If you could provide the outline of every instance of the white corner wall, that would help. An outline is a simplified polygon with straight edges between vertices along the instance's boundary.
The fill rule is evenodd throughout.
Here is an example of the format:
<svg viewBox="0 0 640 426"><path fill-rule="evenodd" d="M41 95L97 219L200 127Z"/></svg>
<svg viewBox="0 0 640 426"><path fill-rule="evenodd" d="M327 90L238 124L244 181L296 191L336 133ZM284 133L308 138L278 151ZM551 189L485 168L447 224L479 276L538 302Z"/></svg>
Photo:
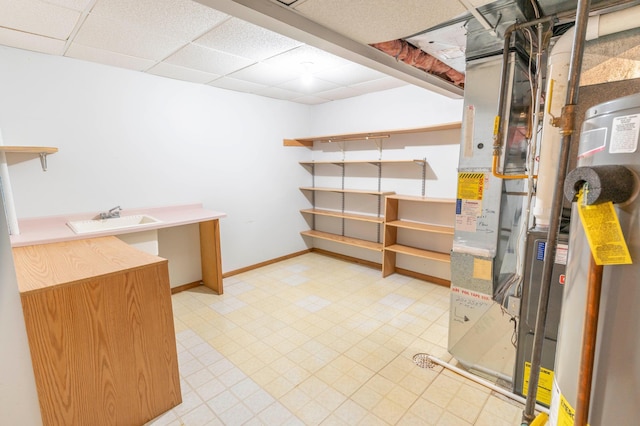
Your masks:
<svg viewBox="0 0 640 426"><path fill-rule="evenodd" d="M312 158L312 151L302 147L284 147L281 139L347 132L417 127L460 120L463 101L433 94L423 89L409 86L314 106L309 106L169 79L77 60L0 46L0 125L6 145L41 145L59 147L59 152L48 157L48 172L42 172L36 155L8 154L8 160L18 217L23 218L88 212L96 213L120 204L125 209L203 202L204 207L229 214L221 222L223 272L231 271L306 249L306 243L298 233L309 226L298 210L308 207L308 201L297 187L311 184L309 173L297 162Z"/></svg>
<svg viewBox="0 0 640 426"><path fill-rule="evenodd" d="M42 173L37 155L7 154L18 218L104 211L118 204L124 209L202 202L205 208L227 213L228 217L220 220L224 272L307 249L298 232L307 226L297 210L305 206L305 197L298 191L299 182L308 177L297 162L310 156L308 149L283 147L282 137L307 134L311 112L308 106L194 84L62 57L57 57L0 46L0 124L6 145L57 146L60 152L48 157L48 171Z"/></svg>
<svg viewBox="0 0 640 426"><path fill-rule="evenodd" d="M31 363L31 359L21 303L10 244L3 200L0 197L0 418L2 424L13 425L36 426L42 425L34 375Z"/></svg>

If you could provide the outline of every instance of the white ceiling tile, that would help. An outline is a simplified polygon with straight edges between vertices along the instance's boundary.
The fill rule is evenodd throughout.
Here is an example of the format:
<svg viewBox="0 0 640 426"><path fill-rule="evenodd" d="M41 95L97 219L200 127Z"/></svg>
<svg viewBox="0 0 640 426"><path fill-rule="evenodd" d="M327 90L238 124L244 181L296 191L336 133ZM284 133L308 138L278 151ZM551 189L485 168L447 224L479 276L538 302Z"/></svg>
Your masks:
<svg viewBox="0 0 640 426"><path fill-rule="evenodd" d="M260 62L235 72L230 75L232 77L267 86L274 86L295 79L299 74L290 70L285 68L283 69L272 66L265 63Z"/></svg>
<svg viewBox="0 0 640 426"><path fill-rule="evenodd" d="M305 94L309 94L317 92L325 91L337 88L339 86L333 83L322 80L315 77L312 77L308 79L302 78L297 78L279 85L278 87L294 91Z"/></svg>
<svg viewBox="0 0 640 426"><path fill-rule="evenodd" d="M244 92L253 93L267 88L267 86L262 85L246 81L228 77L223 77L210 82L209 85L216 87L232 90L240 91Z"/></svg>
<svg viewBox="0 0 640 426"><path fill-rule="evenodd" d="M71 45L65 54L65 56L88 61L100 63L117 67L141 71L146 69L153 65L154 61L136 57L129 56L109 51L94 48L89 46L85 46L78 43L72 43Z"/></svg>
<svg viewBox="0 0 640 426"><path fill-rule="evenodd" d="M95 0L45 0L49 3L53 4L70 9L79 11L83 11Z"/></svg>
<svg viewBox="0 0 640 426"><path fill-rule="evenodd" d="M198 83L207 83L219 77L217 74L208 73L163 62L154 66L147 71L148 73L160 76L187 81Z"/></svg>
<svg viewBox="0 0 640 426"><path fill-rule="evenodd" d="M281 69L288 69L295 72L301 73L308 70L312 73L320 72L328 69L346 65L350 62L331 54L307 45L304 45L268 59L263 62Z"/></svg>
<svg viewBox="0 0 640 426"><path fill-rule="evenodd" d="M311 105L315 105L325 103L329 100L318 96L304 96L302 97L291 99L297 103L301 103Z"/></svg>
<svg viewBox="0 0 640 426"><path fill-rule="evenodd" d="M184 42L192 40L230 17L225 14L191 0L98 0L91 13L100 16L125 23L130 26L135 26L141 30L180 40Z"/></svg>
<svg viewBox="0 0 640 426"><path fill-rule="evenodd" d="M361 93L366 93L380 91L400 87L407 85L405 82L392 77L385 77L380 79L379 79L354 85L349 87Z"/></svg>
<svg viewBox="0 0 640 426"><path fill-rule="evenodd" d="M165 60L165 62L220 75L225 75L250 65L255 62L249 59L228 54L193 44L189 44L176 52Z"/></svg>
<svg viewBox="0 0 640 426"><path fill-rule="evenodd" d="M99 49L106 50L130 56L160 61L184 45L183 41L152 33L134 25L129 25L118 20L114 20L90 14L83 24L75 38L78 43Z"/></svg>
<svg viewBox="0 0 640 426"><path fill-rule="evenodd" d="M338 84L346 86L356 84L363 82L382 78L386 76L385 74L360 65L358 64L353 63L340 67L328 69L314 74L318 78Z"/></svg>
<svg viewBox="0 0 640 426"><path fill-rule="evenodd" d="M459 1L443 0L408 0L404 1L392 0L365 0L355 1L333 0L309 0L292 4L295 10L313 21L362 43L367 44L392 40L403 38L430 28L464 13L466 10Z"/></svg>
<svg viewBox="0 0 640 426"><path fill-rule="evenodd" d="M55 39L13 30L0 27L0 44L7 46L28 50L55 55L62 55L65 47L65 42L60 40Z"/></svg>
<svg viewBox="0 0 640 426"><path fill-rule="evenodd" d="M193 42L194 43L232 54L256 60L262 60L289 50L301 45L302 43L236 18L224 22Z"/></svg>
<svg viewBox="0 0 640 426"><path fill-rule="evenodd" d="M318 92L317 96L327 99L334 100L344 99L360 95L361 93L353 88L347 87L340 87L327 91Z"/></svg>
<svg viewBox="0 0 640 426"><path fill-rule="evenodd" d="M61 40L66 40L69 36L76 25L81 14L77 11L39 0L3 0L0 4L0 27L8 28Z"/></svg>
<svg viewBox="0 0 640 426"><path fill-rule="evenodd" d="M260 90L255 91L254 93L260 95L273 98L285 100L289 100L303 96L302 94L292 91L276 87L267 87L267 88Z"/></svg>

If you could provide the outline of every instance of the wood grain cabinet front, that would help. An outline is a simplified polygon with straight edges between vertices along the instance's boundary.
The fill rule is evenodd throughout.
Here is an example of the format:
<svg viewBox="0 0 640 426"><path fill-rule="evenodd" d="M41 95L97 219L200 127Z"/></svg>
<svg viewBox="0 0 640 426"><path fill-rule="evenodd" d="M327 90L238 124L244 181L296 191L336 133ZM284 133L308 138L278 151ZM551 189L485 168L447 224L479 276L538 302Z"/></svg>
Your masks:
<svg viewBox="0 0 640 426"><path fill-rule="evenodd" d="M44 425L141 425L181 403L181 397L167 261L136 250L114 237L92 239L14 248L13 250L43 422Z"/></svg>

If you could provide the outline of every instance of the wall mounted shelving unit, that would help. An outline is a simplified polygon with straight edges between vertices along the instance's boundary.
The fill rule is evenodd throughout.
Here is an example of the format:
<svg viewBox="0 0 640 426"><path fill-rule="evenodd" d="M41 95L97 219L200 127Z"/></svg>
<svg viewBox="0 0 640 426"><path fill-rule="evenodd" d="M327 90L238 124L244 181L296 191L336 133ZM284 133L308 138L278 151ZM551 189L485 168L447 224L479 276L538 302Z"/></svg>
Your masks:
<svg viewBox="0 0 640 426"><path fill-rule="evenodd" d="M300 232L304 236L314 239L323 240L380 253L382 258L379 264L384 277L397 272L406 275L411 275L443 285L449 285L448 279L410 271L397 266L397 256L408 256L429 262L449 263L449 252L442 249L442 243L433 249L425 248L425 244L411 245L411 241L402 241L406 232L424 235L427 247L430 234L442 236L452 244L455 200L425 197L426 172L428 164L427 159L382 159L383 152L382 140L396 134L421 133L462 128L459 122L422 128L385 132L340 135L317 138L289 139L284 141L284 146L303 146L312 147L314 141L325 142L343 142L374 140L378 149L378 159L364 159L350 160L344 159L345 151L343 145L342 150L343 160L331 160L303 161L299 162L311 173L312 185L298 188L307 194L313 207L300 210L302 214L309 216L311 229ZM388 165L394 167L400 166L403 173L407 173L407 167L417 166L415 181L421 183L420 196L397 195L394 190L383 190L382 168ZM400 208L405 202L410 203L419 210L424 210L419 217L428 218L430 209L439 205L451 207L451 223L433 223L401 219L398 213ZM371 180L369 187L378 186L374 189L351 189L345 186L350 178L349 168L368 164L377 167L377 180L374 175L366 177ZM377 208L370 204L366 204L371 210L365 212L346 209L345 199L367 196L377 197ZM333 177L334 186L316 186L317 168L328 165L340 167ZM349 232L345 232L345 224L358 223L372 223L378 231L368 228L364 239L362 235L354 236ZM318 202L316 194L333 193L339 194L340 200L330 199L334 203L330 209ZM331 232L316 224L316 218L323 218L323 223ZM326 220L332 221L328 227Z"/></svg>

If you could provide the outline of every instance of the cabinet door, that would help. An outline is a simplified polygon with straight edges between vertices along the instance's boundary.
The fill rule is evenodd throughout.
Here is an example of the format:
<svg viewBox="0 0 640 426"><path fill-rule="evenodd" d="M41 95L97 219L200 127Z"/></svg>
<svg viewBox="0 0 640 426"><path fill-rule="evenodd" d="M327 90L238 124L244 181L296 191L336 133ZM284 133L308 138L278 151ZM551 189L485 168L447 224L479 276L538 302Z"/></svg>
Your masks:
<svg viewBox="0 0 640 426"><path fill-rule="evenodd" d="M143 424L180 403L181 397L167 263L164 261L110 275L54 287L41 291L28 292L21 295L43 421L44 425L138 425Z"/></svg>

